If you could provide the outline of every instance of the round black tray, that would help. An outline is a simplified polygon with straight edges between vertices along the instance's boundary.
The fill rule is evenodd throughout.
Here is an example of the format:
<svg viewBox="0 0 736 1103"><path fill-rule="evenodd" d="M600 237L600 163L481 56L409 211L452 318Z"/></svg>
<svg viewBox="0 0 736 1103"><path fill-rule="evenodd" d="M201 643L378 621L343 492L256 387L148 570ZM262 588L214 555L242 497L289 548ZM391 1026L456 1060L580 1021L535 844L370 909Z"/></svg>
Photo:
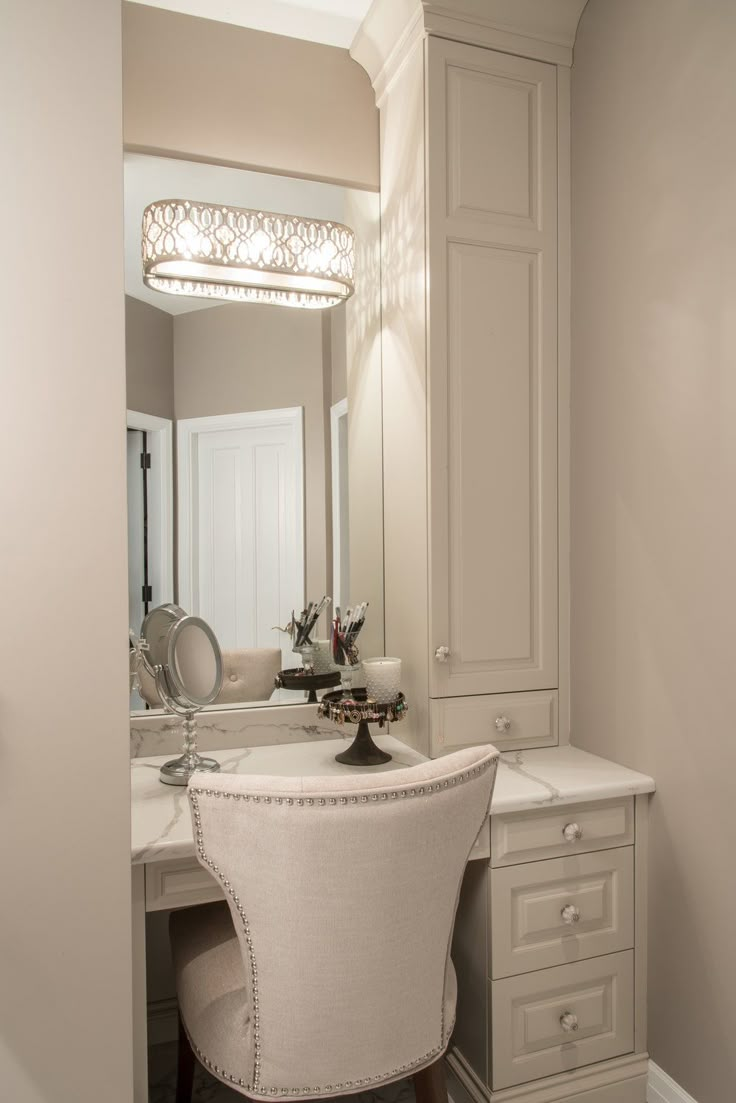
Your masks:
<svg viewBox="0 0 736 1103"><path fill-rule="evenodd" d="M390 761L392 756L375 745L370 734L369 722L377 722L381 728L388 721L397 722L402 719L408 708L404 694L400 693L391 703L379 703L368 696L365 688L348 691L339 691L325 694L319 704L318 715L339 724L357 724L358 728L354 741L349 748L335 756L336 761L349 765L360 766L378 765Z"/></svg>
<svg viewBox="0 0 736 1103"><path fill-rule="evenodd" d="M316 690L321 689L326 689L340 684L340 671L333 671L322 674L309 673L300 667L280 671L275 678L275 686L279 688L308 692L307 703L317 703Z"/></svg>

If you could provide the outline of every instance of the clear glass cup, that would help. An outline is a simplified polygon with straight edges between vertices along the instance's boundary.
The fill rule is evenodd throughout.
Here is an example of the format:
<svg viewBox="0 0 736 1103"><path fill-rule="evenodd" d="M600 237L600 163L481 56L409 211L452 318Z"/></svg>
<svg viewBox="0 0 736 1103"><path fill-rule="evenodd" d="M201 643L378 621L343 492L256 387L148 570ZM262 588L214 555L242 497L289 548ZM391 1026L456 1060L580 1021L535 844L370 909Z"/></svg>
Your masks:
<svg viewBox="0 0 736 1103"><path fill-rule="evenodd" d="M361 662L355 664L337 665L337 670L339 670L341 677L341 690L348 695L352 693L354 681L361 667Z"/></svg>

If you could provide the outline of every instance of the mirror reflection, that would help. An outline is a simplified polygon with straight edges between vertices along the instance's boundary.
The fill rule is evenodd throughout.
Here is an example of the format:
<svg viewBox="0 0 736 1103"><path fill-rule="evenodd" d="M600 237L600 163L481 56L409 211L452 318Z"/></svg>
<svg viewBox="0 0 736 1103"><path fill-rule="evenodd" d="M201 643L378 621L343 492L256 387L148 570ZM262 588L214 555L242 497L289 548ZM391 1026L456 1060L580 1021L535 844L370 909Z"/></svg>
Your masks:
<svg viewBox="0 0 736 1103"><path fill-rule="evenodd" d="M335 606L370 600L372 629L364 634L373 654L382 652L382 497L378 280L378 196L333 185L138 154L125 154L125 186L129 624L136 635L150 609L171 602L209 623L222 649L223 683L212 707L302 702L305 693L273 685L280 670L301 665L283 628L309 601L329 594ZM322 310L164 294L143 284L140 229L147 204L175 196L194 201L289 213L351 225L356 235L356 292L347 302ZM131 698L131 710L162 708L155 681L144 674ZM327 638L329 607L314 635Z"/></svg>

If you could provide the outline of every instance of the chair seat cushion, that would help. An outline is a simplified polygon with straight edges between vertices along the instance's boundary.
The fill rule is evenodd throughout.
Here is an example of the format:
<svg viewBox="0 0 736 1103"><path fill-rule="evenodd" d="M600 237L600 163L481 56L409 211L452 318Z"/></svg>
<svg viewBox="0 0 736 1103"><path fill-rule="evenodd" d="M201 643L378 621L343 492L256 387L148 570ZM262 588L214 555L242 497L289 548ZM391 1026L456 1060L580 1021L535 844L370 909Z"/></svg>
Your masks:
<svg viewBox="0 0 736 1103"><path fill-rule="evenodd" d="M223 902L184 909L172 913L170 923L171 944L180 1014L195 1051L202 1062L221 1079L239 1086L250 1086L253 1072L253 1043L250 989L241 950L227 903ZM457 984L454 967L448 956L445 984L444 1020L448 1039L455 1019ZM407 993L407 1004L411 1005L411 993Z"/></svg>
<svg viewBox="0 0 736 1103"><path fill-rule="evenodd" d="M170 924L171 945L181 1017L196 1053L205 1065L223 1079L244 1086L250 1083L253 1071L253 1043L250 994L243 959L227 902L183 909L172 913Z"/></svg>

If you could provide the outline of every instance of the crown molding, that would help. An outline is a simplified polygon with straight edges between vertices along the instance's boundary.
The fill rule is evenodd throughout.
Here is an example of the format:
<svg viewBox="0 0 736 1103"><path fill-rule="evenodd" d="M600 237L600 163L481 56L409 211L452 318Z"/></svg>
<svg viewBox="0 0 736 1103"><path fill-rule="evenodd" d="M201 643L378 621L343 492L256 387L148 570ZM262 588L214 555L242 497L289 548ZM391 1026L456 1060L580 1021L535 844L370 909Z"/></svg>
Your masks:
<svg viewBox="0 0 736 1103"><path fill-rule="evenodd" d="M572 53L579 20L587 0L374 0L353 41L350 54L367 72L376 91L384 90L411 44L419 37L431 35L491 48L568 67L572 64Z"/></svg>

